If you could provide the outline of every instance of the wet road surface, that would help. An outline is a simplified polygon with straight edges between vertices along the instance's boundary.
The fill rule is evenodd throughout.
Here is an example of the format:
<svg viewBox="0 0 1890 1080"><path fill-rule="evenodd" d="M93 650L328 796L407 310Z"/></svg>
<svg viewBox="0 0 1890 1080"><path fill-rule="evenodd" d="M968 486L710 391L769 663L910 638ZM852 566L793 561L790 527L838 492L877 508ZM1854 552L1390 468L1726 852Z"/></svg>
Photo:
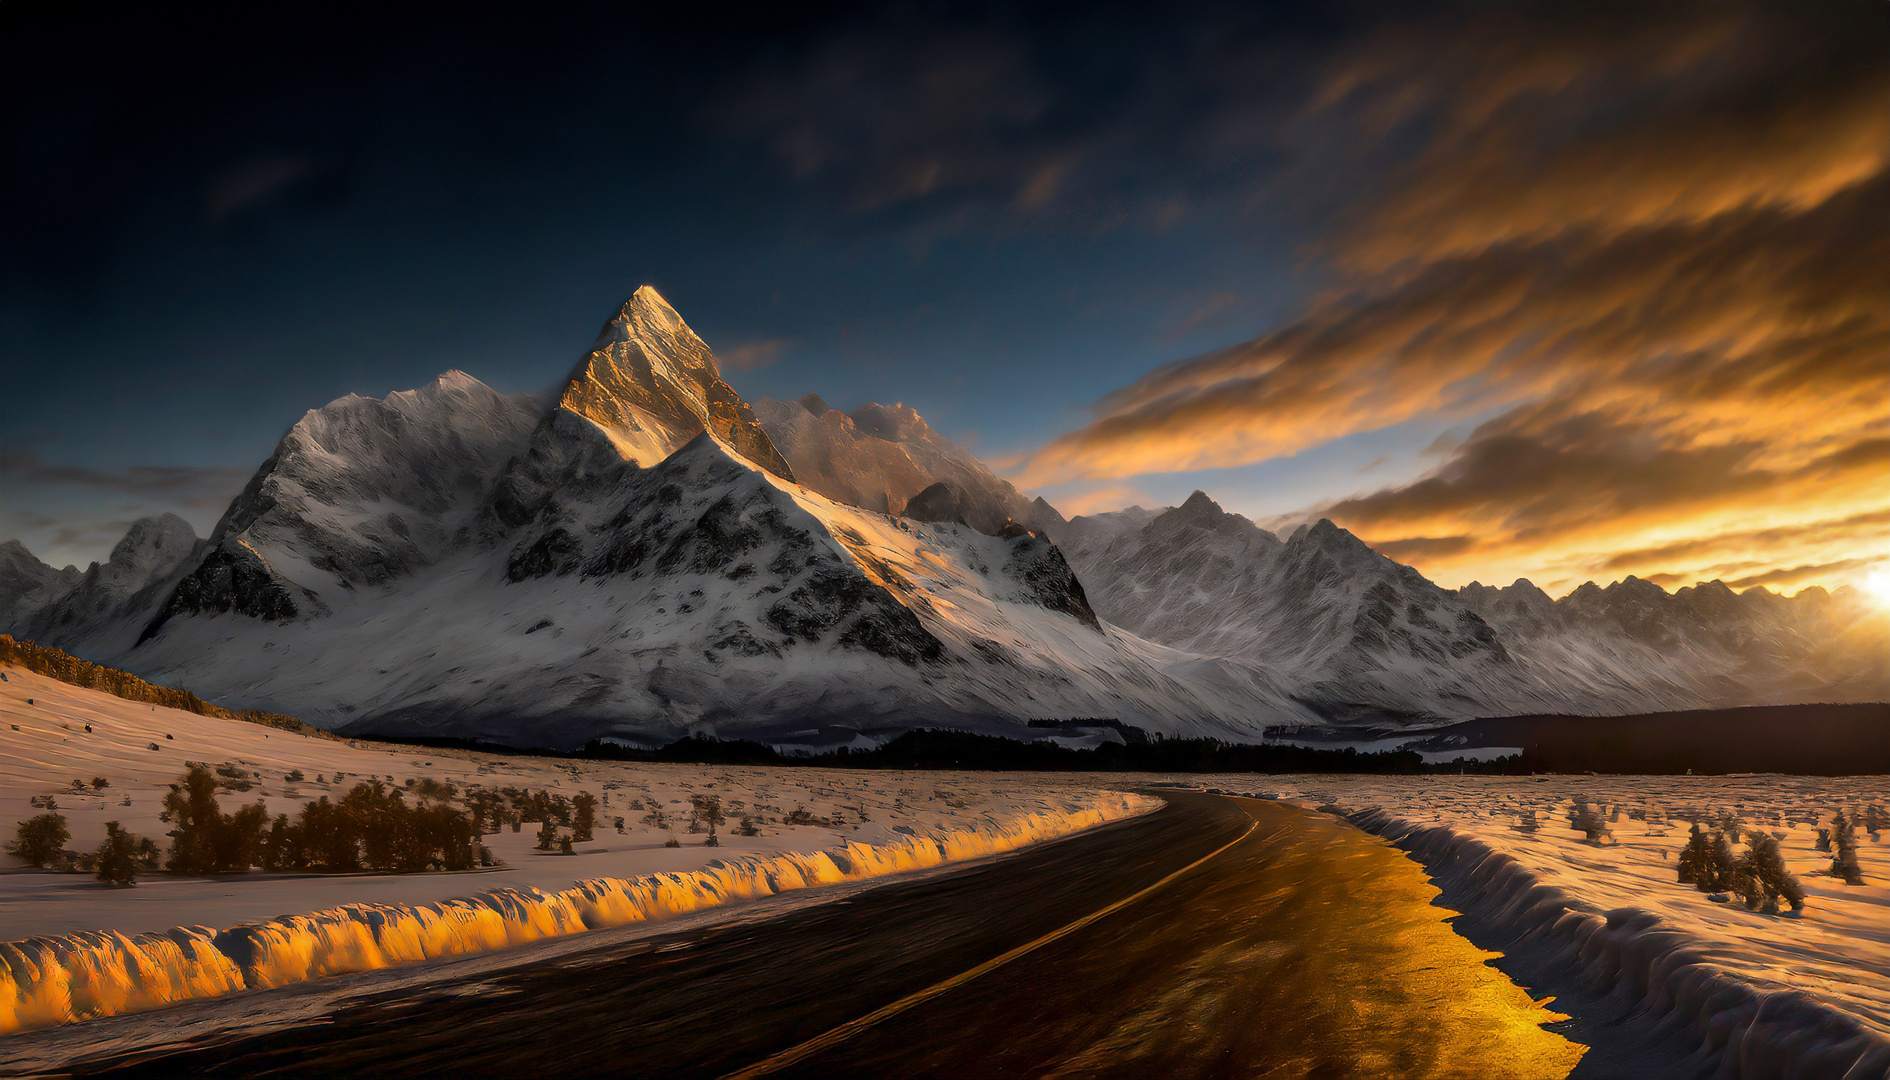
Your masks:
<svg viewBox="0 0 1890 1080"><path fill-rule="evenodd" d="M941 878L891 885L764 922L644 939L494 976L472 977L357 1001L315 1024L76 1065L79 1075L330 1076L334 1075L583 1076L1365 1076L1564 1077L1585 1049L1540 1026L1559 1019L1486 962L1493 956L1452 933L1421 869L1395 849L1334 818L1271 802L1180 792L1160 811Z"/></svg>

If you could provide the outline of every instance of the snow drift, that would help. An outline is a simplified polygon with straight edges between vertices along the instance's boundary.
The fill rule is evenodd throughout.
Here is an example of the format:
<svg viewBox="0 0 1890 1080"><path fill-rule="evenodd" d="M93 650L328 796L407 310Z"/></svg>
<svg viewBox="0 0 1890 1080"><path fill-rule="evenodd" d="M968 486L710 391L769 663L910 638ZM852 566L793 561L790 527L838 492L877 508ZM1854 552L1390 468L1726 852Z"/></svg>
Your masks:
<svg viewBox="0 0 1890 1080"><path fill-rule="evenodd" d="M1890 1076L1890 1041L1854 1016L1798 991L1766 991L1702 959L1697 941L1652 913L1632 907L1602 912L1545 883L1514 858L1441 826L1420 826L1375 808L1346 815L1355 825L1386 838L1418 859L1446 894L1468 896L1476 913L1523 942L1544 948L1559 965L1592 988L1639 1007L1648 1019L1693 1045L1701 1073L1763 1080L1837 1076L1857 1078Z"/></svg>
<svg viewBox="0 0 1890 1080"><path fill-rule="evenodd" d="M835 850L718 860L697 871L583 881L551 894L532 888L502 890L426 905L354 905L218 930L188 926L132 937L109 931L35 938L0 945L0 1034L155 1008L239 991L283 986L311 979L485 952L590 930L661 920L715 906L805 888L922 869L1011 850L1148 811L1159 801L1127 793L1107 793L1076 809L1027 813L934 837L915 836L894 844L849 844Z"/></svg>

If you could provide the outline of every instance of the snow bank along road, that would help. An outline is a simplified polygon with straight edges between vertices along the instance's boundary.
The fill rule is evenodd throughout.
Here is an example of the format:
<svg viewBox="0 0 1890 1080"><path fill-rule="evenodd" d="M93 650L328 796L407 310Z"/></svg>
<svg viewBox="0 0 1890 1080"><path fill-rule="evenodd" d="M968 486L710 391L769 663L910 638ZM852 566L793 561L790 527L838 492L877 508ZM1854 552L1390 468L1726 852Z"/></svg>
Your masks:
<svg viewBox="0 0 1890 1080"><path fill-rule="evenodd" d="M1551 1029L1566 1018L1541 1006L1449 927L1420 868L1395 849L1338 819L1267 801L1175 792L1164 809L941 878L892 884L764 922L647 938L517 970L389 993L348 1004L314 1024L219 1036L64 1066L77 1074L323 1075L603 1075L1248 1075L1565 1076L1582 1065L1586 1048Z"/></svg>

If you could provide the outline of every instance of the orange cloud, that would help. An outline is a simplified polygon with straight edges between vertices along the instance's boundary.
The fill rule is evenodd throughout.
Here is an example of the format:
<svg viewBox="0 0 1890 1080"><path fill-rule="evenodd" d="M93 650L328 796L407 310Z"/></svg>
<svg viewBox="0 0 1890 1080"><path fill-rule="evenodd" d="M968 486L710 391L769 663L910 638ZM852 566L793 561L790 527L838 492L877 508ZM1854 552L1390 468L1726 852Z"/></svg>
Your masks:
<svg viewBox="0 0 1890 1080"><path fill-rule="evenodd" d="M1626 18L1534 16L1499 8L1462 27L1400 26L1334 62L1302 117L1359 139L1425 138L1323 250L1342 277L1299 317L1252 341L1164 366L1100 401L1094 422L1052 440L1019 463L1020 482L1034 486L1255 463L1415 419L1497 414L1417 481L1314 508L1446 580L1516 572L1560 581L1627 571L1679 581L1723 568L1748 582L1849 581L1883 555L1890 504L1890 308L1890 78L1866 28L1847 13L1716 5Z"/></svg>

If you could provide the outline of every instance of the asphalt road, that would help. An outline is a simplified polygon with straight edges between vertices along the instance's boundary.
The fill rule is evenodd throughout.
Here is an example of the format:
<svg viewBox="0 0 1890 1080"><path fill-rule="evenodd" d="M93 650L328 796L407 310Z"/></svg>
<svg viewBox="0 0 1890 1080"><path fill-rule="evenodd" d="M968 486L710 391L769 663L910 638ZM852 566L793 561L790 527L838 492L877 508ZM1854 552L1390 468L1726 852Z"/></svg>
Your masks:
<svg viewBox="0 0 1890 1080"><path fill-rule="evenodd" d="M1559 1019L1486 962L1493 956L1452 933L1421 870L1396 850L1334 818L1264 801L1175 792L1163 810L942 878L887 886L764 922L642 940L504 974L430 985L357 1003L320 1022L201 1046L175 1046L77 1067L79 1075L332 1076L336 1075L577 1076L1371 1076L1564 1077L1584 1051L1541 1025Z"/></svg>

